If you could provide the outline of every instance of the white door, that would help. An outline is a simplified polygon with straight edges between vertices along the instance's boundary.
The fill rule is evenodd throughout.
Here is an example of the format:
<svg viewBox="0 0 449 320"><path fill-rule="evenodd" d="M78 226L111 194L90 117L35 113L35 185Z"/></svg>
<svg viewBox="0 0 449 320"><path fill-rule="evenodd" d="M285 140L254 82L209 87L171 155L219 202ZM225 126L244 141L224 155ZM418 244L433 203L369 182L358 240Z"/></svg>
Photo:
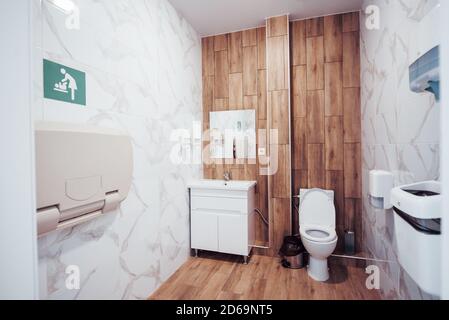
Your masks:
<svg viewBox="0 0 449 320"><path fill-rule="evenodd" d="M223 253L235 254L240 255L248 255L248 240L247 215L221 214L218 217L218 242L219 251Z"/></svg>
<svg viewBox="0 0 449 320"><path fill-rule="evenodd" d="M192 209L191 220L191 249L197 249L213 251L218 251L218 217L216 214L193 210Z"/></svg>

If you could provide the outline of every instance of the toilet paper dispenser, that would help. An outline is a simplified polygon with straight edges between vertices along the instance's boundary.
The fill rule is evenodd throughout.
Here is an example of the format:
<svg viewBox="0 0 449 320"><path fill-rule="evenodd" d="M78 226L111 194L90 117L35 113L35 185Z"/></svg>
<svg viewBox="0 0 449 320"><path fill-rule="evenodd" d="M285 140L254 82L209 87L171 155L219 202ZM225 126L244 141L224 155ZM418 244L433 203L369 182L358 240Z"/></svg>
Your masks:
<svg viewBox="0 0 449 320"><path fill-rule="evenodd" d="M127 197L131 183L133 164L132 148L130 138L118 130L86 125L78 125L65 123L40 121L35 124L37 208L37 215L38 235L42 235L52 231L74 226L100 216L117 208L121 202Z"/></svg>
<svg viewBox="0 0 449 320"><path fill-rule="evenodd" d="M378 170L374 170L369 172L369 197L370 203L374 208L387 210L392 208L391 199L391 191L394 186L394 181L392 173L387 171Z"/></svg>

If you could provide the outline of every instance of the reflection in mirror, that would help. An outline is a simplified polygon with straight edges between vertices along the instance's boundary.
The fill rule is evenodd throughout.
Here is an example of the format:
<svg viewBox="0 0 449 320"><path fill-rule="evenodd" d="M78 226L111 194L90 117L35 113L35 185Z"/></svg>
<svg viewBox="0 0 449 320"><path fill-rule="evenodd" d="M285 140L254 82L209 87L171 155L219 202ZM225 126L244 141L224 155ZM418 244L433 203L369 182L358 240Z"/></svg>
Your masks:
<svg viewBox="0 0 449 320"><path fill-rule="evenodd" d="M210 112L210 146L211 158L216 159L256 159L256 141L255 110L237 110L235 111L230 111Z"/></svg>

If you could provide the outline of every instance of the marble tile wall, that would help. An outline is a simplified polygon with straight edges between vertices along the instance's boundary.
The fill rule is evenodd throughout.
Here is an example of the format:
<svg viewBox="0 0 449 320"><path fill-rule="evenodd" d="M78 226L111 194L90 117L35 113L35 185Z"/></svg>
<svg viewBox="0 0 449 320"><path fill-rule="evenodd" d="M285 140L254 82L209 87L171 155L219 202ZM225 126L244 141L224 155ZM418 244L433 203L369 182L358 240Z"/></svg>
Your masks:
<svg viewBox="0 0 449 320"><path fill-rule="evenodd" d="M197 34L166 0L72 0L80 10L80 29L67 29L67 16L47 0L33 0L33 15L35 62L35 119L84 123L120 128L132 137L134 160L134 174L130 193L118 211L74 228L52 233L39 239L40 294L42 299L145 299L186 260L189 254L189 224L186 182L190 179L201 177L201 164L175 165L169 159L174 141L169 140L173 129L183 128L191 130L194 121L201 122L201 40ZM87 107L82 107L42 98L42 61L43 57L86 72L87 78ZM81 273L81 290L68 290L65 285L66 269L69 265L79 265Z"/></svg>
<svg viewBox="0 0 449 320"><path fill-rule="evenodd" d="M378 263L382 271L381 289L383 297L394 299L427 299L434 298L421 291L415 283L398 264L395 245L393 215L392 211L374 210L368 203L368 175L370 170L377 169L388 170L394 173L396 186L418 181L439 179L439 152L439 107L430 93L417 94L410 91L408 69L412 46L416 40L414 36L419 25L419 17L425 14L427 10L438 2L433 0L401 0L397 1L377 0L364 0L363 7L374 5L379 8L380 26L379 30L369 30L365 27L366 15L361 14L361 66L362 86L361 90L362 110L363 196L363 224L365 250L376 258L391 261L387 263Z"/></svg>

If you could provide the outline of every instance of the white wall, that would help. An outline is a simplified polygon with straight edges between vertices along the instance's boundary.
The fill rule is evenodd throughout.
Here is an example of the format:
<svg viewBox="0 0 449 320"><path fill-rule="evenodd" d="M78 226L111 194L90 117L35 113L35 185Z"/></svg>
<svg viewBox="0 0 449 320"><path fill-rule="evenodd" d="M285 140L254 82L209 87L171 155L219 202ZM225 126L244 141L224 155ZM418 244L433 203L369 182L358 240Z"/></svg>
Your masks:
<svg viewBox="0 0 449 320"><path fill-rule="evenodd" d="M442 94L441 139L441 153L442 173L443 195L443 212L444 216L442 220L443 227L442 240L442 299L449 300L449 215L449 133L449 37L446 35L443 39L441 55L440 53L442 68L441 66L442 76L441 88ZM449 1L441 1L441 16L446 18L440 22L442 30L449 30L449 7Z"/></svg>
<svg viewBox="0 0 449 320"><path fill-rule="evenodd" d="M418 41L416 37L420 28L420 18L438 2L434 0L411 0L397 1L365 0L363 8L373 4L379 8L380 29L368 30L365 25L365 18L363 14L361 23L362 121L363 187L363 237L366 250L376 258L392 262L380 264L382 271L381 289L384 298L421 299L433 298L422 291L399 265L396 253L393 214L392 210L377 210L371 207L368 200L368 191L369 171L374 169L392 171L395 177L395 184L400 185L420 181L440 179L440 109L436 103L433 95L426 93L415 93L410 90L408 67L413 61L414 49ZM438 20L434 26L438 28Z"/></svg>
<svg viewBox="0 0 449 320"><path fill-rule="evenodd" d="M82 123L119 128L131 136L134 156L134 171L130 194L118 211L72 229L55 232L39 239L39 256L40 290L43 299L145 299L185 261L189 254L189 218L186 183L189 179L201 177L201 165L177 165L169 159L174 144L169 135L178 128L191 129L193 120L201 121L201 43L197 34L166 0L73 0L80 10L80 29L66 29L66 16L47 1L33 0L36 36L34 44L36 77L35 82L36 93L34 107L36 119ZM43 57L86 72L87 82L87 106L78 106L42 98L42 61ZM70 265L79 265L81 273L81 290L68 290L65 286L65 268Z"/></svg>
<svg viewBox="0 0 449 320"><path fill-rule="evenodd" d="M35 218L34 161L33 147L34 143L32 124L31 101L31 82L32 78L31 65L31 28L30 23L31 3L27 0L16 0L14 1L0 1L0 42L2 46L0 52L0 69L2 73L0 81L0 212L0 299L34 299L38 297L37 282L37 242Z"/></svg>

